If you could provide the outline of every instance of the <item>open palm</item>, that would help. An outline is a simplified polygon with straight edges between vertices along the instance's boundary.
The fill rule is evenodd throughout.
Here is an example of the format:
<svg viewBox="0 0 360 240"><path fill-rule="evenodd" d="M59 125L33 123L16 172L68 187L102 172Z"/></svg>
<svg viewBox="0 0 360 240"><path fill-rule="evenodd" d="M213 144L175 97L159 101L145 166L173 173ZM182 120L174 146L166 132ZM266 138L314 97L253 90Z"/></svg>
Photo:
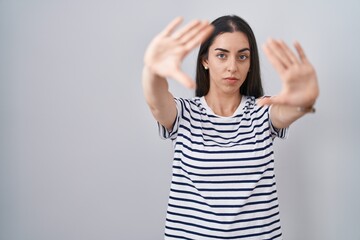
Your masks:
<svg viewBox="0 0 360 240"><path fill-rule="evenodd" d="M166 28L153 39L146 50L144 59L145 63L150 69L154 73L162 77L175 79L187 87L192 88L195 84L193 80L185 73L181 69L181 64L188 53L196 47L210 35L214 28L206 21L194 20L182 28L175 32L174 31L177 26L182 22L182 18L178 17L168 24Z"/></svg>
<svg viewBox="0 0 360 240"><path fill-rule="evenodd" d="M279 104L307 108L313 105L319 93L319 91L316 73L314 68L307 58L302 48L299 43L295 43L295 48L299 56L295 55L283 41L281 41L270 39L264 46L264 51L269 60L279 74L283 84L280 94L271 98L267 98L261 101L261 104Z"/></svg>

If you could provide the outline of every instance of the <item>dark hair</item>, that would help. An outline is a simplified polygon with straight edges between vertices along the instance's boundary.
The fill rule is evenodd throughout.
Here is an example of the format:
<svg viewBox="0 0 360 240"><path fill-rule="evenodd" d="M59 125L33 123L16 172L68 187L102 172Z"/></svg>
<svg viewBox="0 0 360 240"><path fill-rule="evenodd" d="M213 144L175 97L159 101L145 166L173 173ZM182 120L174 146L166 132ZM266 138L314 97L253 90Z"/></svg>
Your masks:
<svg viewBox="0 0 360 240"><path fill-rule="evenodd" d="M196 73L196 88L195 93L198 98L204 96L208 93L210 86L209 71L204 69L203 64L203 60L208 59L208 52L209 48L214 41L217 36L223 33L228 32L240 32L244 33L247 37L249 42L250 48L250 70L244 82L240 88L240 94L249 96L253 96L257 98L263 95L263 91L260 74L260 68L258 51L255 37L253 32L251 28L247 22L241 18L235 15L227 15L218 18L214 20L211 24L214 26L214 30L210 37L206 41L201 44L199 51L197 60Z"/></svg>

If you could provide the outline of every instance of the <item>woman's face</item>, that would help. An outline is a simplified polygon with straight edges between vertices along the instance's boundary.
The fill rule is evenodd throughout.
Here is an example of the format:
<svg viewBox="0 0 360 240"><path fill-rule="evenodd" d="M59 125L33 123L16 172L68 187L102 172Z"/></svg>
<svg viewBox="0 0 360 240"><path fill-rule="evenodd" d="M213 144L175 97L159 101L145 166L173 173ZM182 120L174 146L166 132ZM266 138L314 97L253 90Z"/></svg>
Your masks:
<svg viewBox="0 0 360 240"><path fill-rule="evenodd" d="M226 32L217 36L208 51L208 58L203 61L203 65L209 69L210 85L210 91L219 91L226 94L239 94L239 89L245 80L250 68L250 47L247 36L241 32L231 32L233 33Z"/></svg>

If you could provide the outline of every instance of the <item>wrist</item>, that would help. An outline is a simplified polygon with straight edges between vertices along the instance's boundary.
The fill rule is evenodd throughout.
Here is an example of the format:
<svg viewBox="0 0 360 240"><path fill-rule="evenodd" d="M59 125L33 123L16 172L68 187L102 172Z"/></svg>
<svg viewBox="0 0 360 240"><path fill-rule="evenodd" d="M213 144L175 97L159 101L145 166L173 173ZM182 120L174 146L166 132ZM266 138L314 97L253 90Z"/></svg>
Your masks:
<svg viewBox="0 0 360 240"><path fill-rule="evenodd" d="M296 108L298 112L307 113L315 113L316 111L315 107L314 107L316 100L315 98L314 100L308 103L307 105L303 106L299 106Z"/></svg>
<svg viewBox="0 0 360 240"><path fill-rule="evenodd" d="M145 75L149 78L154 79L166 79L158 74L157 73L152 66L148 65L144 65L143 70L143 75Z"/></svg>
<svg viewBox="0 0 360 240"><path fill-rule="evenodd" d="M311 106L305 107L298 107L295 109L299 112L304 113L315 113L316 111L315 107L312 105Z"/></svg>

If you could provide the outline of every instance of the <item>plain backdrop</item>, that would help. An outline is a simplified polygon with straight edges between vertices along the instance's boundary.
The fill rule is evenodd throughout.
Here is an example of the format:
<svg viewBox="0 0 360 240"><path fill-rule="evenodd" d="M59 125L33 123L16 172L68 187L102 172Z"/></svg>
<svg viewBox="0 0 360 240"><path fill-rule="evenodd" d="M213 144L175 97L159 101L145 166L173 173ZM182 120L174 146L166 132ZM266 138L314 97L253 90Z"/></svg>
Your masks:
<svg viewBox="0 0 360 240"><path fill-rule="evenodd" d="M292 125L288 140L275 140L276 174L284 239L296 240L311 239L360 239L360 190L359 97L360 77L360 2L356 0L291 1L283 0L222 1L202 0L193 1L145 0L131 1L109 0L0 0L0 240L114 240L163 239L164 224L171 176L172 144L159 138L156 124L144 100L141 83L144 50L152 38L176 16L184 16L186 22L196 18L211 21L224 14L236 14L247 20L254 30L260 48L268 37L282 39L291 45L294 40L299 40L317 71L321 93L316 105L317 114L309 114ZM261 51L262 78L267 95L277 94L281 88L281 80ZM175 96L192 97L193 92L170 80L171 90ZM182 67L189 75L194 76L196 51L187 57Z"/></svg>

